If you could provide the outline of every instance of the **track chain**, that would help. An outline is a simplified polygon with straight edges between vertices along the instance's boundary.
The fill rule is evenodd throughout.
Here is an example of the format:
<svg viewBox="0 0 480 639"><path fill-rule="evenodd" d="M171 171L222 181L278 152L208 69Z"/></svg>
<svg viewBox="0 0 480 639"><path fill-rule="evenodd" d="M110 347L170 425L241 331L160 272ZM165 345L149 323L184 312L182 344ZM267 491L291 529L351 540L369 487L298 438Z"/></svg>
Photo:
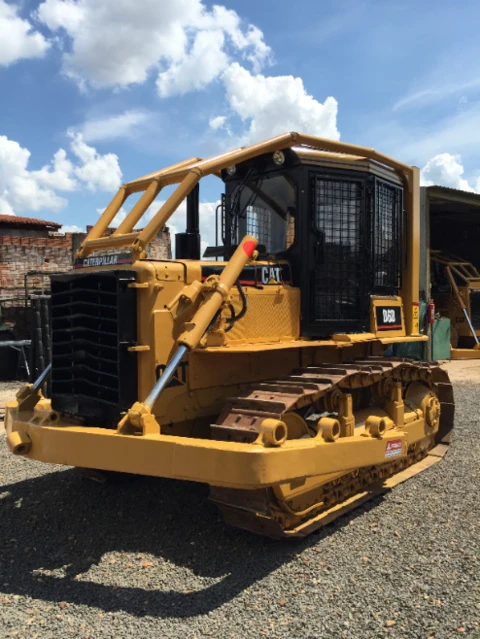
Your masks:
<svg viewBox="0 0 480 639"><path fill-rule="evenodd" d="M268 418L282 420L288 412L301 410L311 406L327 412L335 412L339 395L353 389L367 388L380 382L400 381L405 385L410 382L421 381L429 385L438 398L441 406L440 426L436 436L421 446L414 445L409 450L406 458L379 466L355 470L323 485L321 498L301 512L293 510L289 504L276 499L272 489L250 490L236 490L212 487L210 497L221 509L228 522L246 529L277 538L283 536L286 527L297 525L315 517L320 513L364 490L370 485L393 475L420 460L436 444L449 442L453 426L454 403L452 387L447 374L437 363L427 363L401 358L371 357L346 364L318 364L314 366L296 369L288 376L251 385L240 395L229 398L216 423L211 426L211 439L249 443L256 441L263 419Z"/></svg>

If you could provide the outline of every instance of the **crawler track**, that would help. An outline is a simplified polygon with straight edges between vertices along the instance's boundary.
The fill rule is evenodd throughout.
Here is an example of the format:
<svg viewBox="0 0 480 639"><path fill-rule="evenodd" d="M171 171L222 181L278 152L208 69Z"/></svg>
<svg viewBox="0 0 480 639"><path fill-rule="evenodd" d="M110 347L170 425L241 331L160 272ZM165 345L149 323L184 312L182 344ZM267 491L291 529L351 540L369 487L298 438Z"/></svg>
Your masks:
<svg viewBox="0 0 480 639"><path fill-rule="evenodd" d="M436 364L422 363L404 359L369 358L347 364L322 364L295 370L288 376L251 385L241 396L229 398L216 423L211 426L211 438L222 440L249 443L256 441L263 419L270 418L286 421L295 438L309 436L309 423L316 422L320 414L335 414L342 394L352 394L354 411L382 404L392 382L401 382L404 396L411 382L422 382L438 397L441 409L439 429L435 436L430 436L410 447L406 458L373 467L360 468L353 471L306 482L292 493L292 499L285 497L285 492L276 487L258 490L237 490L212 487L210 497L219 507L228 523L261 534L277 538L281 537L304 536L329 522L377 494L420 472L443 456L452 433L454 410L453 391L447 373Z"/></svg>

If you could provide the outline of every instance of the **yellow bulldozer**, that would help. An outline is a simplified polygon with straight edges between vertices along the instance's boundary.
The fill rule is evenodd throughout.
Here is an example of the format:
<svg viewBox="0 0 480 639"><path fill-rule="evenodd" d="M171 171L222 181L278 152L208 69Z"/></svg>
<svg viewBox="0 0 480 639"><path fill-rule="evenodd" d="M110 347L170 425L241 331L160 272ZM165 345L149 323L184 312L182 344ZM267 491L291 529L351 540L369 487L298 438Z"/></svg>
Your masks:
<svg viewBox="0 0 480 639"><path fill-rule="evenodd" d="M7 443L14 454L36 460L88 469L155 476L205 483L228 523L275 538L302 537L361 503L439 461L447 449L453 424L454 402L448 375L438 365L384 356L391 345L428 339L419 329L419 170L371 149L297 133L287 133L251 146L239 148L206 160L194 157L123 185L81 246L72 272L52 276L52 363L33 384L26 385L6 410ZM220 240L200 257L199 181L213 174L225 183L218 215ZM186 231L177 235L175 260L149 260L145 249L186 198ZM163 188L177 185L142 231L134 230ZM128 196L141 193L139 198L113 234L104 235ZM40 389L50 374L48 400Z"/></svg>

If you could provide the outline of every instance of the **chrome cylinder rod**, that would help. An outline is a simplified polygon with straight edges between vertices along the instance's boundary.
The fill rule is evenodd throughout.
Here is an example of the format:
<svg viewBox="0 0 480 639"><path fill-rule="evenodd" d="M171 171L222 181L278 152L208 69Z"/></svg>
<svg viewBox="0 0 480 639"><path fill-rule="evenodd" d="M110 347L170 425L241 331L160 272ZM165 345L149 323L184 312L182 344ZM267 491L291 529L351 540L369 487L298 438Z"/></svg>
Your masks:
<svg viewBox="0 0 480 639"><path fill-rule="evenodd" d="M162 392L167 386L174 374L178 366L188 350L187 346L181 345L169 363L151 391L143 403L149 408L152 409Z"/></svg>
<svg viewBox="0 0 480 639"><path fill-rule="evenodd" d="M467 311L464 307L464 309L462 309L465 317L470 329L472 335L477 345L479 344L479 341L469 316Z"/></svg>
<svg viewBox="0 0 480 639"><path fill-rule="evenodd" d="M51 362L44 370L37 379L32 385L32 390L35 391L39 389L42 385L48 375L51 372L52 366Z"/></svg>

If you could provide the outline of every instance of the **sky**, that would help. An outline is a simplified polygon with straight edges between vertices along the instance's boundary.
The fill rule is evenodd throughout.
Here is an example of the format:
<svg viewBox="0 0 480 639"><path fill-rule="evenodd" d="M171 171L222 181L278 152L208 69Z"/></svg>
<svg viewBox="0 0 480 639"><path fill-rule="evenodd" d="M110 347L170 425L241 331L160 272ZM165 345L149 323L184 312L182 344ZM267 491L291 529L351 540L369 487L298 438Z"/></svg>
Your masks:
<svg viewBox="0 0 480 639"><path fill-rule="evenodd" d="M294 3L289 0L235 0L218 4L197 0L0 0L0 214L31 216L62 223L64 230L82 229L95 222L122 183L192 156L206 157L286 131L298 131L371 147L422 169L422 184L437 184L480 192L480 42L478 31L480 4L475 0L456 3L444 0L311 0ZM214 243L214 214L223 184L215 177L201 183L201 226L203 245ZM184 231L184 210L179 210L170 221L171 232ZM152 216L168 193L162 192L143 220ZM129 199L116 222L131 208Z"/></svg>

